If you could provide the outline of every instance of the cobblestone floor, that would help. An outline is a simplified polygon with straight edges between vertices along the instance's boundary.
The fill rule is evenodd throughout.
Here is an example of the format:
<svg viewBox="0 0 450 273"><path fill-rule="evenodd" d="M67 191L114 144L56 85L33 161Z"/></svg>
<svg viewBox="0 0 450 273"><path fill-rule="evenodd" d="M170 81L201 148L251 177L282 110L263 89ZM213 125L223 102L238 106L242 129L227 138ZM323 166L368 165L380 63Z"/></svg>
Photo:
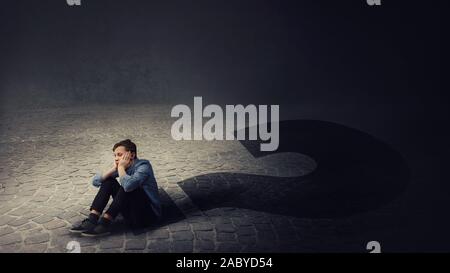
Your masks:
<svg viewBox="0 0 450 273"><path fill-rule="evenodd" d="M256 159L237 141L173 141L170 135L171 119L169 106L140 106L132 107L81 107L10 111L1 114L0 143L0 252L67 252L67 243L74 240L80 242L82 252L274 252L345 251L349 250L366 252L365 244L370 238L365 237L365 231L381 218L390 218L391 206L372 213L337 219L304 219L249 210L227 207L201 211L189 199L177 182L199 175L218 172L237 172L275 176L297 176L311 170L311 162L308 157L298 154L280 154ZM97 189L90 185L91 177L95 172L107 169L112 163L112 145L117 141L129 137L137 143L139 158L149 159L152 163L159 186L165 191L185 217L179 221L157 227L138 234L125 230L108 237L94 239L75 236L67 232L71 224L84 218Z"/></svg>

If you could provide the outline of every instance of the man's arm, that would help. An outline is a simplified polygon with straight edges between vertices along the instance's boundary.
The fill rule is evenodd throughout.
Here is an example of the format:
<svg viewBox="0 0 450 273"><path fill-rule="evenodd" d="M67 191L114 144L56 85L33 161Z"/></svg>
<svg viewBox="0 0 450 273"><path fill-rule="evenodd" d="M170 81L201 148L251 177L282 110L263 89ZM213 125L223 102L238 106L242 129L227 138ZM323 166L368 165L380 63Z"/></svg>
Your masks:
<svg viewBox="0 0 450 273"><path fill-rule="evenodd" d="M113 178L117 177L117 168L115 164L114 165L110 170L109 170L102 175L101 173L97 173L93 178L92 180L92 184L96 187L99 187L103 181L109 177L113 177Z"/></svg>
<svg viewBox="0 0 450 273"><path fill-rule="evenodd" d="M119 182L125 191L128 192L132 191L140 186L142 182L148 178L151 173L151 168L148 162L143 162L143 164L139 165L131 176L126 173L126 169L132 164L131 153L127 152L119 161L117 169L119 177Z"/></svg>
<svg viewBox="0 0 450 273"><path fill-rule="evenodd" d="M129 192L134 190L140 186L142 182L146 180L148 178L151 173L150 166L147 164L143 164L139 166L138 166L134 173L135 174L129 175L125 172L125 167L119 165L118 169L119 177L119 182L126 192Z"/></svg>
<svg viewBox="0 0 450 273"><path fill-rule="evenodd" d="M113 176L113 174L117 171L117 167L115 166L109 170L102 175L102 181L103 181L109 177Z"/></svg>
<svg viewBox="0 0 450 273"><path fill-rule="evenodd" d="M119 161L117 167L117 168L119 179L124 176L127 175L126 170L131 164L131 153L127 151Z"/></svg>

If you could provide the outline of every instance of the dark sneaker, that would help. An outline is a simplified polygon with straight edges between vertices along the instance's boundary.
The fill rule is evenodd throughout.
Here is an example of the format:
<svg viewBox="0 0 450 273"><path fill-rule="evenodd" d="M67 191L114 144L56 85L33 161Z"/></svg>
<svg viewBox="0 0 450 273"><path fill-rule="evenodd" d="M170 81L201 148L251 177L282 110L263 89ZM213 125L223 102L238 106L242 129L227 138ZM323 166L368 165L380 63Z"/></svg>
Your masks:
<svg viewBox="0 0 450 273"><path fill-rule="evenodd" d="M79 223L74 225L69 231L73 233L81 233L90 230L94 229L97 224L98 223L93 222L92 219L87 218Z"/></svg>
<svg viewBox="0 0 450 273"><path fill-rule="evenodd" d="M96 237L105 236L111 234L111 225L110 223L106 223L102 221L98 221L100 222L93 228L89 230L85 231L81 233L82 236L91 237Z"/></svg>

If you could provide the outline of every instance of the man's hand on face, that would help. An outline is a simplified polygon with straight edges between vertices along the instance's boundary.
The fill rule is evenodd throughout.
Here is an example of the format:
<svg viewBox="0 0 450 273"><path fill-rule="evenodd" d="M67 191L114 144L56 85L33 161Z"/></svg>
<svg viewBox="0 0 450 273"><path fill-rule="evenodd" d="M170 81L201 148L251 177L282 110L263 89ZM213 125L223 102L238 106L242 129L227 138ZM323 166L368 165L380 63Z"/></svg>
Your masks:
<svg viewBox="0 0 450 273"><path fill-rule="evenodd" d="M118 163L118 167L124 167L122 168L127 169L131 164L131 152L126 152L123 156L119 161Z"/></svg>
<svg viewBox="0 0 450 273"><path fill-rule="evenodd" d="M105 173L102 175L102 180L104 180L109 177L115 172L117 171L117 169L118 163L117 163L114 161L113 165L112 165L110 170L109 170Z"/></svg>

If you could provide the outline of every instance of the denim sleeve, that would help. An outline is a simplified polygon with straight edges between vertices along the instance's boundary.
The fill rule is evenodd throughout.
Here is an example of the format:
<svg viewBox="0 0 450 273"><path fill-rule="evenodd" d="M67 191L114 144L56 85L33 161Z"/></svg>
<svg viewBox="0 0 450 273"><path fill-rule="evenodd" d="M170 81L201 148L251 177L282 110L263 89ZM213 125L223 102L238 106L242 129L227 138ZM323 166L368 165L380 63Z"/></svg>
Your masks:
<svg viewBox="0 0 450 273"><path fill-rule="evenodd" d="M119 177L119 182L126 192L130 192L139 187L142 183L144 181L148 178L151 173L150 165L147 163L148 164L143 164L137 167L137 168L134 173L135 174L129 175L127 174L121 177Z"/></svg>
<svg viewBox="0 0 450 273"><path fill-rule="evenodd" d="M100 187L101 186L102 178L102 174L100 173L96 173L93 178L92 181L92 185L96 187Z"/></svg>
<svg viewBox="0 0 450 273"><path fill-rule="evenodd" d="M98 187L100 187L102 182L102 174L100 173L96 173L93 178L92 181L93 186ZM118 177L118 172L116 171L113 173L112 173L111 177L114 178Z"/></svg>

